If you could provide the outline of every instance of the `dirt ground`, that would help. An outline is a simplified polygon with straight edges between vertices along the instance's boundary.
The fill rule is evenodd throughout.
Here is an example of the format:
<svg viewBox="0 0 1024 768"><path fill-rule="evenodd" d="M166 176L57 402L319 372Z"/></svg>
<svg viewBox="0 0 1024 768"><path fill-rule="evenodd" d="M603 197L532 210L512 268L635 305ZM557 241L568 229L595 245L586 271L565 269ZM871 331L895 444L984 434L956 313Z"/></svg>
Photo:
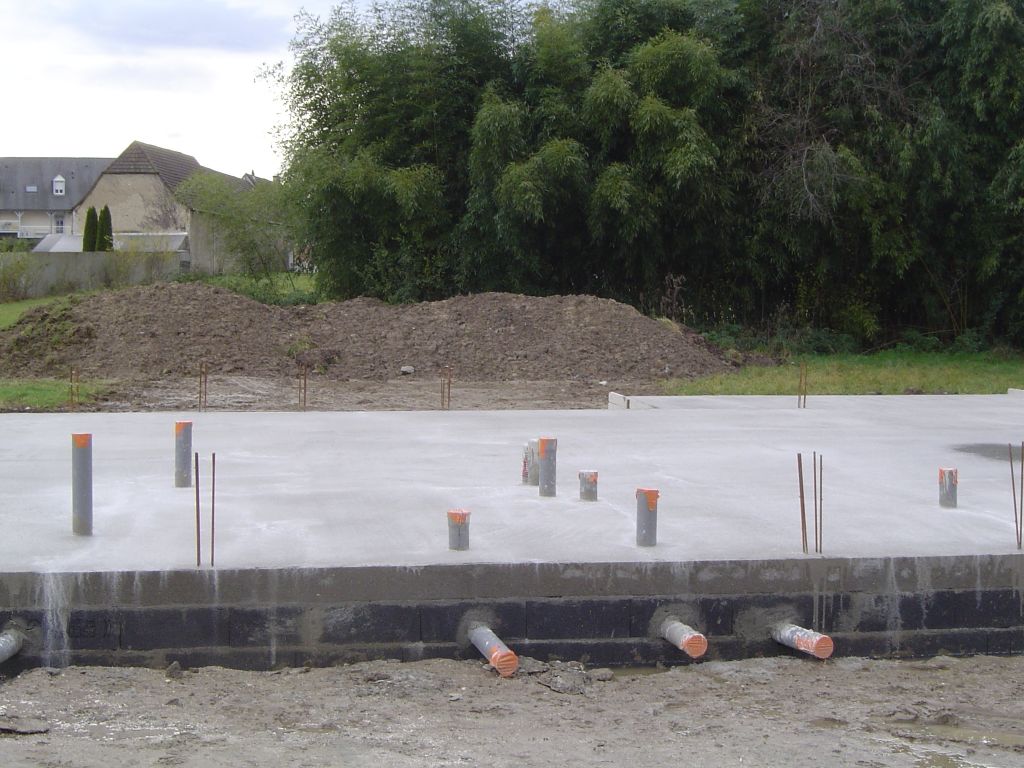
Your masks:
<svg viewBox="0 0 1024 768"><path fill-rule="evenodd" d="M572 662L549 665L526 659L516 677L506 680L475 661L375 662L332 668L255 673L215 668L164 671L126 668L37 669L0 682L0 768L150 766L278 768L282 766L553 766L842 766L938 768L1024 766L1024 658L938 658L921 661L840 659L824 662L787 657L693 664L668 670L585 670ZM109 383L97 410L178 410L198 407L200 365L208 366L207 407L234 410L293 410L302 407L299 371L306 369L306 408L328 410L440 408L442 367L452 366L451 408L604 408L609 389L631 394L658 394L666 377L686 378L726 370L735 365L686 328L644 317L623 304L586 297L531 298L496 293L397 308L366 300L288 309L267 307L209 286L171 284L104 293L34 311L0 337L0 376L65 378L73 366L86 378Z"/></svg>
<svg viewBox="0 0 1024 768"><path fill-rule="evenodd" d="M922 661L839 659L826 662L784 657L741 661L697 663L660 672L579 670L575 664L535 665L507 680L475 661L372 662L333 668L254 673L215 668L169 672L141 669L78 668L30 671L0 685L0 764L6 767L181 766L188 768L310 766L464 766L576 768L594 766L844 766L936 768L1024 766L1024 658L938 658Z"/></svg>

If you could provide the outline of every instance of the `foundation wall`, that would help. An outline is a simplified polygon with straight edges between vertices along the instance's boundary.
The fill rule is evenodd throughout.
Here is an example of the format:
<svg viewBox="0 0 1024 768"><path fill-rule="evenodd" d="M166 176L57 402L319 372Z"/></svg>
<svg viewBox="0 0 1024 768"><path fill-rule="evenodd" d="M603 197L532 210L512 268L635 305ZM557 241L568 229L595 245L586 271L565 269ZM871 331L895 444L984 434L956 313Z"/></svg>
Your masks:
<svg viewBox="0 0 1024 768"><path fill-rule="evenodd" d="M189 667L213 664L252 669L329 664L376 658L476 657L476 652L458 640L466 618L485 619L515 652L540 658L578 659L593 664L684 663L685 657L655 636L661 618L671 611L709 637L708 659L732 659L791 652L769 640L767 626L776 621L789 621L833 635L837 655L886 656L1024 652L1023 555L957 557L696 562L691 563L493 564L454 566L51 574L13 573L0 576L0 626L15 620L27 630L28 643L4 670L43 665L88 664L161 666L176 660Z"/></svg>

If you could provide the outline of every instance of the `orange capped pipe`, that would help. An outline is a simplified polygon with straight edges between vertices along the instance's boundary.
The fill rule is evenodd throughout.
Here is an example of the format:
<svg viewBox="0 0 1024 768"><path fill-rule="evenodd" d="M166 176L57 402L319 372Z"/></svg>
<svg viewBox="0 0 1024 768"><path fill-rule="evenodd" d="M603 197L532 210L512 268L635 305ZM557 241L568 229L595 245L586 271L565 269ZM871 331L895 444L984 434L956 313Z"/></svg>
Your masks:
<svg viewBox="0 0 1024 768"><path fill-rule="evenodd" d="M659 495L659 491L655 489L643 488L636 488L637 507L636 530L636 546L655 546L657 542L657 510Z"/></svg>
<svg viewBox="0 0 1024 768"><path fill-rule="evenodd" d="M91 536L93 532L93 483L92 460L92 433L73 433L72 438L72 530L74 535L83 536Z"/></svg>
<svg viewBox="0 0 1024 768"><path fill-rule="evenodd" d="M776 642L820 659L828 659L834 652L834 641L828 636L793 624L781 623L774 625L771 629L771 636Z"/></svg>
<svg viewBox="0 0 1024 768"><path fill-rule="evenodd" d="M665 619L661 625L661 636L675 647L687 654L690 658L697 659L703 657L709 647L706 637L681 621L673 615Z"/></svg>
<svg viewBox="0 0 1024 768"><path fill-rule="evenodd" d="M512 676L518 669L518 656L506 646L489 627L483 624L476 624L470 629L469 636L470 641L498 672L501 676L507 678Z"/></svg>
<svg viewBox="0 0 1024 768"><path fill-rule="evenodd" d="M538 473L539 495L546 497L554 497L556 493L556 470L557 438L541 437L538 441Z"/></svg>
<svg viewBox="0 0 1024 768"><path fill-rule="evenodd" d="M175 470L174 481L175 487L192 487L192 429L193 425L191 421L175 421Z"/></svg>
<svg viewBox="0 0 1024 768"><path fill-rule="evenodd" d="M469 549L469 521L470 513L464 509L450 509L447 513L449 540L449 549L461 551Z"/></svg>
<svg viewBox="0 0 1024 768"><path fill-rule="evenodd" d="M955 468L940 468L938 473L939 485L939 502L941 507L946 507L957 508L957 502L958 470Z"/></svg>

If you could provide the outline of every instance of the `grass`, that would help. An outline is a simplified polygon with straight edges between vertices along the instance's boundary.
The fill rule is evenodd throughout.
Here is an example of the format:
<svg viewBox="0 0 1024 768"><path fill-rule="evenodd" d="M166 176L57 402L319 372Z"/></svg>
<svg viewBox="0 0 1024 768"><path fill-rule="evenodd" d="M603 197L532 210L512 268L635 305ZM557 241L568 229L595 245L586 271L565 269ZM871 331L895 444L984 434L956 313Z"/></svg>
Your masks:
<svg viewBox="0 0 1024 768"><path fill-rule="evenodd" d="M667 393L678 395L797 395L800 361L807 364L808 391L809 395L916 394L987 394L1004 393L1010 388L1024 388L1024 354L996 351L974 353L888 351L869 355L800 356L775 367L748 366L735 372L688 381L675 380L667 384Z"/></svg>
<svg viewBox="0 0 1024 768"><path fill-rule="evenodd" d="M10 302L0 303L0 330L13 326L24 313L34 308L48 304L56 300L56 297L43 297Z"/></svg>
<svg viewBox="0 0 1024 768"><path fill-rule="evenodd" d="M23 410L28 409L42 411L60 410L68 405L69 391L69 382L49 379L30 379L22 380L0 379L0 410ZM89 403L97 397L104 388L99 384L82 382L79 388L79 398L81 403Z"/></svg>
<svg viewBox="0 0 1024 768"><path fill-rule="evenodd" d="M266 278L257 279L244 275L225 275L205 276L197 279L204 283L221 287L239 293L262 303L286 306L304 304L316 304L317 294L312 275L295 273L275 273Z"/></svg>

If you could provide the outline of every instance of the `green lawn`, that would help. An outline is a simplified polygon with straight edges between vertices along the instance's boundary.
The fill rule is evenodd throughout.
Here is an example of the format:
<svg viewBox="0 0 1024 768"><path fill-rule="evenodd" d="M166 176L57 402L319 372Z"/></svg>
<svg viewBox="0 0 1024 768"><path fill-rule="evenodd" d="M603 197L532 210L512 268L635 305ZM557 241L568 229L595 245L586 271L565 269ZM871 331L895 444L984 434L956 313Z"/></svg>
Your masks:
<svg viewBox="0 0 1024 768"><path fill-rule="evenodd" d="M0 303L0 329L5 329L10 327L15 324L22 314L31 309L48 304L56 300L56 297L44 297L4 303Z"/></svg>
<svg viewBox="0 0 1024 768"><path fill-rule="evenodd" d="M903 351L888 351L869 355L806 356L771 367L747 366L735 372L689 381L675 380L667 384L667 393L679 395L797 395L800 362L807 363L808 394L893 394L916 393L982 394L1005 393L1008 388L1024 388L1024 355L1006 352L960 353L926 353Z"/></svg>
<svg viewBox="0 0 1024 768"><path fill-rule="evenodd" d="M0 379L0 410L21 410L28 409L40 411L58 410L68 406L69 396L69 382L49 379L32 379L20 380ZM79 387L79 398L82 403L89 403L103 390L100 384L82 382Z"/></svg>

